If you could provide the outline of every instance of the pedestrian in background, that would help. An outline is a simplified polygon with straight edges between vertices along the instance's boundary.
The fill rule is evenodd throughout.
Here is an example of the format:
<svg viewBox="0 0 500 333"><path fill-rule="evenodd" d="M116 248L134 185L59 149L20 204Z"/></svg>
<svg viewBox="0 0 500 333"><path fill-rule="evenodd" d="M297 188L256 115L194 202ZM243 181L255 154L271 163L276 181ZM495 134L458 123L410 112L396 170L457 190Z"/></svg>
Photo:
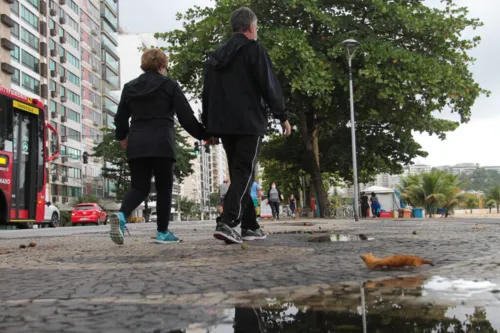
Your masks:
<svg viewBox="0 0 500 333"><path fill-rule="evenodd" d="M160 48L150 48L143 53L141 61L141 68L144 73L124 86L115 119L115 137L126 151L128 162L130 168L131 188L122 202L119 212L111 215L110 220L111 229L110 236L113 242L120 245L124 243L124 234L128 217L144 200L150 193L151 180L154 174L157 193L157 228L156 243L174 243L180 240L168 229L171 209L175 159L175 137L174 133L175 115L183 128L191 135L199 140L209 139L203 126L198 122L190 105L177 82L167 77L168 58Z"/></svg>
<svg viewBox="0 0 500 333"><path fill-rule="evenodd" d="M275 219L279 220L281 201L283 197L282 196L280 191L275 182L274 181L268 191L268 202L271 207L273 216L273 219Z"/></svg>
<svg viewBox="0 0 500 333"><path fill-rule="evenodd" d="M296 219L295 218L295 217L297 206L297 200L296 200L294 195L292 193L289 199L289 203L288 204L291 211L292 218Z"/></svg>
<svg viewBox="0 0 500 333"><path fill-rule="evenodd" d="M368 217L368 213L370 208L369 199L365 192L361 192L360 201L361 210L361 214L362 218L366 218Z"/></svg>
<svg viewBox="0 0 500 333"><path fill-rule="evenodd" d="M381 217L380 216L380 212L381 206L378 198L374 192L371 193L371 197L370 199L372 212L373 218Z"/></svg>
<svg viewBox="0 0 500 333"><path fill-rule="evenodd" d="M205 74L202 98L202 120L210 135L221 138L228 160L231 183L225 199L223 213L218 220L214 238L230 243L241 243L245 240L261 240L266 238L265 233L260 229L250 192L255 176L255 169L262 139L268 129L268 115L263 101L268 105L271 112L280 122L285 136L291 134L291 128L288 122L283 93L273 68L270 57L258 41L257 17L250 8L242 7L233 12L230 19L233 35L227 42L216 50L209 58ZM235 229L241 223L241 236Z"/></svg>
<svg viewBox="0 0 500 333"><path fill-rule="evenodd" d="M251 196L253 204L255 208L256 214L256 216L259 216L258 211L260 202L261 194L262 193L260 185L256 182L255 181L252 185L251 192Z"/></svg>
<svg viewBox="0 0 500 333"><path fill-rule="evenodd" d="M228 178L225 178L223 182L219 187L219 202L220 200L219 206L220 214L224 213L223 212L223 210L224 200L229 188L229 182Z"/></svg>

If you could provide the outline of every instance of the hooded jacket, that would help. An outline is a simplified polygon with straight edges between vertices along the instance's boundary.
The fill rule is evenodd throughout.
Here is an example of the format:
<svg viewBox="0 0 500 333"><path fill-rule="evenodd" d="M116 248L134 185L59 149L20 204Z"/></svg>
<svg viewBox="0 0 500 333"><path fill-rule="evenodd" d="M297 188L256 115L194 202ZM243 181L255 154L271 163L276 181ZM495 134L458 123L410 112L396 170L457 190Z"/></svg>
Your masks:
<svg viewBox="0 0 500 333"><path fill-rule="evenodd" d="M203 108L202 121L209 134L219 137L229 135L254 135L261 136L265 135L268 124L268 120L265 104L269 106L272 114L283 123L287 118L283 93L275 73L269 56L259 42L248 39L244 34L234 34L229 41L214 52L209 58L205 74L204 85L202 99Z"/></svg>
<svg viewBox="0 0 500 333"><path fill-rule="evenodd" d="M115 138L121 141L128 137L127 156L128 160L147 157L169 158L175 161L175 137L174 133L175 115L181 125L187 132L198 140L207 139L206 132L202 124L198 122L190 105L182 92L178 83L171 79L164 76L156 71L148 71L128 83L124 87L115 118Z"/></svg>

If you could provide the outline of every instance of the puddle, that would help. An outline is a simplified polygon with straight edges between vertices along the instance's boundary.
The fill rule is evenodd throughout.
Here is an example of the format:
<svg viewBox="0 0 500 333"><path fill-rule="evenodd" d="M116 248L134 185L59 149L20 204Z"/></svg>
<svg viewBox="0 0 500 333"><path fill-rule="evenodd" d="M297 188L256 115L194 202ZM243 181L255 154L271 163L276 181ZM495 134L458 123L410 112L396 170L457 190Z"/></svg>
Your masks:
<svg viewBox="0 0 500 333"><path fill-rule="evenodd" d="M420 277L403 278L397 278L380 281L366 282L362 288L355 284L341 285L327 289L322 289L313 295L307 295L308 287L303 290L298 289L288 297L272 294L258 295L243 300L241 305L218 311L218 320L216 325L194 324L183 330L172 331L169 333L225 333L294 332L315 333L354 332L401 333L405 332L440 333L500 333L500 297L498 293L499 285L488 281L451 280L439 277L427 279Z"/></svg>
<svg viewBox="0 0 500 333"><path fill-rule="evenodd" d="M328 242L339 242L360 241L370 241L375 239L367 236L363 234L354 235L356 234L334 234L332 235L326 235L311 237L307 239L307 242L321 242L319 243Z"/></svg>

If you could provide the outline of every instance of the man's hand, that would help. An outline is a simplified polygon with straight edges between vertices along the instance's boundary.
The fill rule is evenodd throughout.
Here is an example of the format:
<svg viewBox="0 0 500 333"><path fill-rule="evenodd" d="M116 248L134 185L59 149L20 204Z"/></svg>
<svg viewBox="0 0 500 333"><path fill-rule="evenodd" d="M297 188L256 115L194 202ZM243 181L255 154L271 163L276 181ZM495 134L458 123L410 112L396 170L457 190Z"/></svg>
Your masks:
<svg viewBox="0 0 500 333"><path fill-rule="evenodd" d="M220 142L219 138L214 137L210 137L207 141L208 144L211 145L218 145Z"/></svg>
<svg viewBox="0 0 500 333"><path fill-rule="evenodd" d="M291 134L291 126L289 122L287 121L286 121L282 123L281 124L283 130L283 134L286 138L287 137Z"/></svg>
<svg viewBox="0 0 500 333"><path fill-rule="evenodd" d="M128 138L125 139L120 141L120 144L123 149L126 149L128 144Z"/></svg>

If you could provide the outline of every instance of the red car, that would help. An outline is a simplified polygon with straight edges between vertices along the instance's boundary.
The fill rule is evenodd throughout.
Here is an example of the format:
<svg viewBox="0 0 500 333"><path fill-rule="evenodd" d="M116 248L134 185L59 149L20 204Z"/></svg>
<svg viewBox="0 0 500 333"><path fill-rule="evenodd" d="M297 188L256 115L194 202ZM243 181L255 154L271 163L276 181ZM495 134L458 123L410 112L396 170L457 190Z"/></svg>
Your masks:
<svg viewBox="0 0 500 333"><path fill-rule="evenodd" d="M97 225L106 224L107 222L107 214L104 209L95 203L83 203L75 206L75 207L72 213L71 220L73 225L80 224L86 224L93 223Z"/></svg>

